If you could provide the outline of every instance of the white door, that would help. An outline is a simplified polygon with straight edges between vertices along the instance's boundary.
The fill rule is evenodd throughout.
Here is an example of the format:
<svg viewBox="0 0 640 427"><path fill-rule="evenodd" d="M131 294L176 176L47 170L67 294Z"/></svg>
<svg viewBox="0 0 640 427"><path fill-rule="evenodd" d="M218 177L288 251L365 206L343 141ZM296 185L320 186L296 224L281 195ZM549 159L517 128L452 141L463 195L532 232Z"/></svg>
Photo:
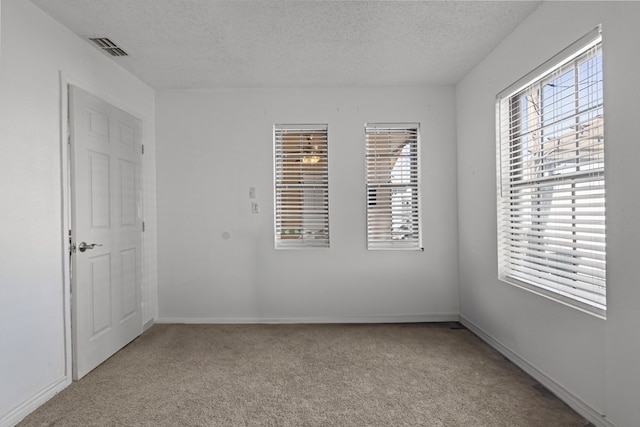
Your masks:
<svg viewBox="0 0 640 427"><path fill-rule="evenodd" d="M142 146L141 122L129 114L73 86L69 86L69 98L71 170L72 280L73 379L79 379L142 333L141 286L142 275L141 262L142 234L141 154Z"/></svg>

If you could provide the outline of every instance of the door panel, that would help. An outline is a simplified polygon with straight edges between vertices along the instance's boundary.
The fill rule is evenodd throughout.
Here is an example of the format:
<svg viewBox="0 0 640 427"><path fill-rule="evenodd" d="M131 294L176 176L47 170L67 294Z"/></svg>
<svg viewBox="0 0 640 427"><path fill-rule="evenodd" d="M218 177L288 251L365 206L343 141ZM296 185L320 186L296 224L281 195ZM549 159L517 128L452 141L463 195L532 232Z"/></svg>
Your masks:
<svg viewBox="0 0 640 427"><path fill-rule="evenodd" d="M69 103L71 158L71 219L74 250L72 254L72 302L73 370L74 379L79 379L136 337L142 332L141 290L142 272L140 261L142 244L141 179L141 123L136 118L74 86L69 86ZM90 246L83 251L80 246L82 241Z"/></svg>
<svg viewBox="0 0 640 427"><path fill-rule="evenodd" d="M128 146L133 149L133 148L135 144L135 130L125 125L121 124L120 127L120 142L125 145Z"/></svg>
<svg viewBox="0 0 640 427"><path fill-rule="evenodd" d="M136 286L137 280L136 276L137 266L136 251L134 247L120 252L121 261L122 287L123 291L122 300L123 305L122 316L120 320L124 320L130 316L135 315L136 311Z"/></svg>
<svg viewBox="0 0 640 427"><path fill-rule="evenodd" d="M108 156L99 153L89 152L89 191L91 215L91 228L96 229L105 229L109 228L110 220L110 185L109 172L110 168Z"/></svg>
<svg viewBox="0 0 640 427"><path fill-rule="evenodd" d="M119 170L120 176L121 213L120 218L120 226L136 226L136 167L133 162L126 160L120 160Z"/></svg>
<svg viewBox="0 0 640 427"><path fill-rule="evenodd" d="M92 330L92 338L101 333L105 332L111 328L112 324L111 314L112 310L111 295L111 256L108 254L88 258L91 274L88 278L90 282L91 296Z"/></svg>
<svg viewBox="0 0 640 427"><path fill-rule="evenodd" d="M89 136L97 137L104 141L108 141L109 131L109 117L106 115L99 112L88 109L87 108L87 112L89 116Z"/></svg>

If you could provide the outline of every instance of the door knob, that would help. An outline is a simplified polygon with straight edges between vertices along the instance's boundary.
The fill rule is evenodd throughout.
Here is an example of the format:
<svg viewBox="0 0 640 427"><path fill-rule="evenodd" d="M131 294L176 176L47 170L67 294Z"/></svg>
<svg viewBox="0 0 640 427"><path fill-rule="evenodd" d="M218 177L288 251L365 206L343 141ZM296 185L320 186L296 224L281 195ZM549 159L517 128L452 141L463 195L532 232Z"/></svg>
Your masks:
<svg viewBox="0 0 640 427"><path fill-rule="evenodd" d="M88 249L92 249L96 246L102 246L102 244L95 244L97 243L88 244L85 242L81 242L78 247L78 250L79 248L80 252L84 252Z"/></svg>

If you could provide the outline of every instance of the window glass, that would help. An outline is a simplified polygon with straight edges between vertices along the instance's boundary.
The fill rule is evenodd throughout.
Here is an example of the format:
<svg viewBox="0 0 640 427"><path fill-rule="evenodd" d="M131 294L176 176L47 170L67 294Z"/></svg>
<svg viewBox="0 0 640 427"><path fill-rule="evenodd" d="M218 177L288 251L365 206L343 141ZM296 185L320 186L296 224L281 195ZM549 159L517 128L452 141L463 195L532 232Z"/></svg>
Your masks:
<svg viewBox="0 0 640 427"><path fill-rule="evenodd" d="M329 247L328 169L327 125L274 125L275 203L275 248Z"/></svg>
<svg viewBox="0 0 640 427"><path fill-rule="evenodd" d="M418 178L419 169L418 160L419 124L382 124L370 123L365 126L367 179L366 185L367 201L367 240L369 249L420 249L419 205Z"/></svg>
<svg viewBox="0 0 640 427"><path fill-rule="evenodd" d="M601 38L599 32L575 52L576 46L549 71L535 78L532 83L510 95L498 97L499 142L499 194L498 201L500 276L503 280L525 286L530 286L593 312L604 313L606 306L605 187L604 166L604 112Z"/></svg>

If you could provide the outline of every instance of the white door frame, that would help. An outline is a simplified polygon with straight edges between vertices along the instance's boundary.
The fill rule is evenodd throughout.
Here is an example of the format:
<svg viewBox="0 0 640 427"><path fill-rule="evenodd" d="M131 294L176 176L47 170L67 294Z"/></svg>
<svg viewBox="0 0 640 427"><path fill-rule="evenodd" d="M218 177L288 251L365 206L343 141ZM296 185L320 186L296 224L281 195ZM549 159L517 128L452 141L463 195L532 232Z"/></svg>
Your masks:
<svg viewBox="0 0 640 427"><path fill-rule="evenodd" d="M63 286L65 353L65 373L66 381L65 386L72 382L72 359L73 355L72 346L71 316L72 306L70 264L71 260L70 253L69 231L71 230L71 195L70 178L71 168L69 138L70 131L69 126L68 94L70 85L75 86L136 117L142 122L143 145L148 134L147 127L149 122L148 117L105 91L106 89L68 75L63 70L59 72L60 87L60 146L62 210L61 214L62 222L62 250ZM145 288L147 272L145 266L145 248L146 244L145 233L142 233L142 261L141 294L143 308L145 304ZM145 181L144 176L145 168L143 155L141 162L142 215L144 219ZM143 331L145 321L143 309L142 313Z"/></svg>

